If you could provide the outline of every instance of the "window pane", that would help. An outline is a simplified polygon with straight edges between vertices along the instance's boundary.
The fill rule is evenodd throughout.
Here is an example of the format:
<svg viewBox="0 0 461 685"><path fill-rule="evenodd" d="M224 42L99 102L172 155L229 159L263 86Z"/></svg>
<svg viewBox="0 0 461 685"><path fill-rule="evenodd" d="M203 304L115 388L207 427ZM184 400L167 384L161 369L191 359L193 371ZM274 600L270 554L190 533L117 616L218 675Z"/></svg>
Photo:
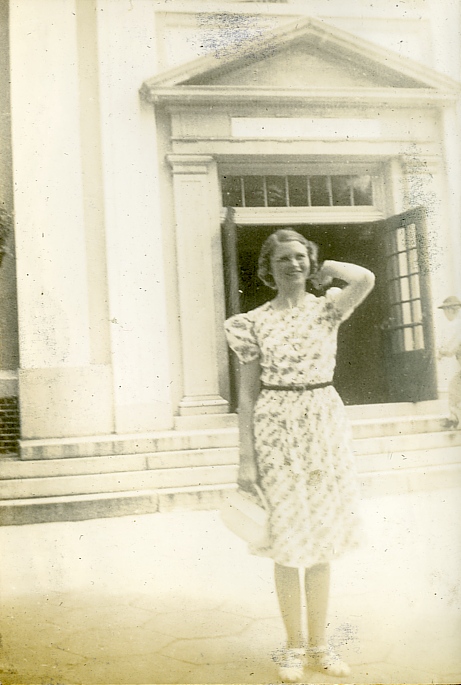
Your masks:
<svg viewBox="0 0 461 685"><path fill-rule="evenodd" d="M409 254L410 272L412 273L416 273L419 271L418 258L417 250L415 249L411 249L408 254Z"/></svg>
<svg viewBox="0 0 461 685"><path fill-rule="evenodd" d="M222 190L222 201L223 207L242 207L241 177L237 176L223 176L221 180Z"/></svg>
<svg viewBox="0 0 461 685"><path fill-rule="evenodd" d="M353 177L352 176L353 194L354 205L358 206L363 205L373 205L372 188L372 184L371 177L366 175Z"/></svg>
<svg viewBox="0 0 461 685"><path fill-rule="evenodd" d="M349 176L332 176L331 179L332 188L333 206L349 206L352 204L351 199L351 181Z"/></svg>
<svg viewBox="0 0 461 685"><path fill-rule="evenodd" d="M420 275L414 275L410 277L411 287L411 294L412 298L418 298L420 297L419 276Z"/></svg>
<svg viewBox="0 0 461 685"><path fill-rule="evenodd" d="M413 316L413 321L416 322L421 322L422 320L422 315L421 302L420 300L416 300L412 302Z"/></svg>
<svg viewBox="0 0 461 685"><path fill-rule="evenodd" d="M324 176L311 176L309 179L310 184L310 188L311 206L330 206L330 194L328 188L328 177Z"/></svg>
<svg viewBox="0 0 461 685"><path fill-rule="evenodd" d="M245 207L258 207L265 206L264 177L260 176L244 176Z"/></svg>
<svg viewBox="0 0 461 685"><path fill-rule="evenodd" d="M413 328L405 328L404 331L404 347L405 351L410 351L414 349Z"/></svg>
<svg viewBox="0 0 461 685"><path fill-rule="evenodd" d="M289 206L293 207L300 206L308 206L307 181L307 176L288 176L289 198Z"/></svg>
<svg viewBox="0 0 461 685"><path fill-rule="evenodd" d="M404 253L399 253L398 257L399 269L399 275L404 276L404 275L408 275L408 272L407 253L403 252Z"/></svg>
<svg viewBox="0 0 461 685"><path fill-rule="evenodd" d="M266 179L267 194L268 206L277 207L287 206L286 195L286 177L282 176L267 176Z"/></svg>
<svg viewBox="0 0 461 685"><path fill-rule="evenodd" d="M411 304L408 302L402 304L403 322L405 324L411 324L412 322L412 317Z"/></svg>
<svg viewBox="0 0 461 685"><path fill-rule="evenodd" d="M401 294L402 300L409 300L410 298L409 279L407 278L401 278L400 281Z"/></svg>

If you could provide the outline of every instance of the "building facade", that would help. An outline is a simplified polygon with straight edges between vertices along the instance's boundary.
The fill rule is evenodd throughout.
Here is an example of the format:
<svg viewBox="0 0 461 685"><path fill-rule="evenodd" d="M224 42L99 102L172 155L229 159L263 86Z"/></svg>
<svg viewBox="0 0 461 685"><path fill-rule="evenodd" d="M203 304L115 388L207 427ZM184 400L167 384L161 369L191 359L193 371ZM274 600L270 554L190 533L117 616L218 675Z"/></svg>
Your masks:
<svg viewBox="0 0 461 685"><path fill-rule="evenodd" d="M432 401L446 392L446 369L435 359L443 324L437 305L449 294L460 294L460 57L458 3L421 0L400 4L316 0L312 2L231 2L207 0L11 0L3 6L3 25L9 33L8 74L11 85L1 137L10 145L12 175L3 164L2 201L14 211L15 258L7 254L2 267L2 327L8 326L10 340L2 357L4 397L17 388L21 421L21 454L36 440L64 445L68 438L88 441L103 435L132 436L206 426L207 417L225 415L235 408L234 374L223 334L223 322L227 314L254 306L268 296L254 278L255 260L261 241L276 226L296 226L319 243L324 256L364 263L378 275L375 293L340 334L337 384L348 405Z"/></svg>

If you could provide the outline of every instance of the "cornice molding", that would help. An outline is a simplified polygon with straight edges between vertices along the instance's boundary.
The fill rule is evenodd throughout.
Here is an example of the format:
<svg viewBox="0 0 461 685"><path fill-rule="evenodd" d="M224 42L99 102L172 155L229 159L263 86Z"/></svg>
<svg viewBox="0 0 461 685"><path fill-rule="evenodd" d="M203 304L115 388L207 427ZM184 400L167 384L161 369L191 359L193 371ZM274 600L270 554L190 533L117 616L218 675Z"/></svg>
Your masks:
<svg viewBox="0 0 461 685"><path fill-rule="evenodd" d="M432 107L455 103L459 98L459 93L434 90L427 88L362 88L328 89L319 88L307 89L293 89L223 86L192 86L154 87L145 82L140 91L141 98L150 103L159 104L207 105L211 103L234 104L263 103L283 103L292 106L310 102L319 105L331 105L333 102L342 106L371 105L383 105Z"/></svg>

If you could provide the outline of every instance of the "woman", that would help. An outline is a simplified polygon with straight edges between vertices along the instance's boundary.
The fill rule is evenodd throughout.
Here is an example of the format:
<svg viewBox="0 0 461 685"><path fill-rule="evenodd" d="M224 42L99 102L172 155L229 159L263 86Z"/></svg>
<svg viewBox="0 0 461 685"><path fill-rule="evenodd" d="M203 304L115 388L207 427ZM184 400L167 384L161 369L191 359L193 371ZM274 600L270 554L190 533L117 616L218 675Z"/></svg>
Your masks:
<svg viewBox="0 0 461 685"><path fill-rule="evenodd" d="M447 338L445 342L439 350L438 358L453 357L458 363L458 371L450 380L448 388L449 417L443 420L442 425L447 430L460 428L461 416L461 371L459 368L461 365L461 301L455 296L448 296L438 308L443 310L445 316L449 323L449 328Z"/></svg>
<svg viewBox="0 0 461 685"><path fill-rule="evenodd" d="M292 229L279 229L266 240L260 253L258 276L277 293L274 299L247 313L231 317L226 323L227 339L241 363L239 402L240 458L238 484L249 490L255 482L259 483L269 504L270 543L267 549L252 551L274 559L276 591L287 636L287 645L278 658L281 679L295 681L302 678L306 648L302 634L300 568L304 570L309 638L307 653L310 667L338 677L349 674L349 668L327 646L325 636L331 559L359 544L360 534L356 512L357 492L350 433L343 404L332 385L338 328L374 287L374 274L360 266L327 260L318 269L317 246ZM307 278L318 288L329 286L334 278L347 283L343 289L332 288L319 298L306 292Z"/></svg>

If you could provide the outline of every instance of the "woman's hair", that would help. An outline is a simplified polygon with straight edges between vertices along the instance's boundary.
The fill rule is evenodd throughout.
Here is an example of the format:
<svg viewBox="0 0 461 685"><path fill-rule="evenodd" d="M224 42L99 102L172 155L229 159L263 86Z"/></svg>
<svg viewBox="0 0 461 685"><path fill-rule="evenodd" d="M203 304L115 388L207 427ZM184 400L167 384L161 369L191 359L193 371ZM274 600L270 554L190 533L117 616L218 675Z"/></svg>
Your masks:
<svg viewBox="0 0 461 685"><path fill-rule="evenodd" d="M266 285L272 289L276 289L275 281L271 272L271 258L277 246L283 243L298 241L306 247L310 263L310 271L311 275L318 270L318 246L293 229L291 228L283 228L277 230L268 237L263 244L260 253L258 261L258 276L263 282Z"/></svg>

